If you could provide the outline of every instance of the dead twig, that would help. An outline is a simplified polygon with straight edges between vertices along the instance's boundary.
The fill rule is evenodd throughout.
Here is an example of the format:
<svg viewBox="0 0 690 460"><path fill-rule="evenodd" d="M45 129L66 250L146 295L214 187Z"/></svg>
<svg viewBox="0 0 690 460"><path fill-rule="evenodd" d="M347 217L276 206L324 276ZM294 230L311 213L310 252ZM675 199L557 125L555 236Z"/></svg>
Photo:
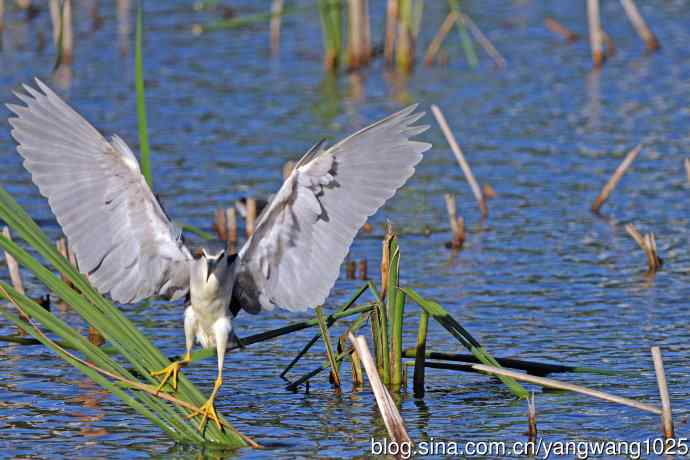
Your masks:
<svg viewBox="0 0 690 460"><path fill-rule="evenodd" d="M631 164L641 151L642 145L638 145L629 152L613 174L600 193L597 197L591 208L593 213L598 213L601 207L605 202Z"/></svg>
<svg viewBox="0 0 690 460"><path fill-rule="evenodd" d="M464 218L460 217L457 217L456 204L456 199L454 195L450 194L445 194L444 196L452 233L452 240L445 245L454 250L459 250L462 248L465 238Z"/></svg>

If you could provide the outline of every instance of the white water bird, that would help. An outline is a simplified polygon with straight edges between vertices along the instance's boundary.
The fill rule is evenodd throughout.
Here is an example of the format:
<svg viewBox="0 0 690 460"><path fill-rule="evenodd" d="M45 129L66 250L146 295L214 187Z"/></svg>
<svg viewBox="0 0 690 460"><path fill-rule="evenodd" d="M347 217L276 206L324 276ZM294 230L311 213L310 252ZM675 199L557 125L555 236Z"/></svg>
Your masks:
<svg viewBox="0 0 690 460"><path fill-rule="evenodd" d="M205 347L217 347L218 372L211 398L192 416L201 415L201 430L209 418L221 428L213 403L221 385L225 351L232 328L232 318L242 309L253 314L279 307L298 312L323 304L339 274L340 267L359 228L407 181L430 144L409 139L425 131L429 126L412 126L424 113L415 113L414 105L362 129L326 150L320 141L304 155L257 221L255 231L236 256L223 251L203 251L196 259L182 241L181 231L171 222L144 179L135 155L118 135L107 139L37 78L38 90L24 84L26 94L14 93L26 106L7 104L16 117L9 119L19 152L35 184L47 199L75 254L80 270L101 293L108 293L116 302L131 303L156 295L176 299L190 293L190 304L183 315L187 349L183 359L151 374L161 377L159 390L169 381L176 390L179 369L190 361L194 338Z"/></svg>

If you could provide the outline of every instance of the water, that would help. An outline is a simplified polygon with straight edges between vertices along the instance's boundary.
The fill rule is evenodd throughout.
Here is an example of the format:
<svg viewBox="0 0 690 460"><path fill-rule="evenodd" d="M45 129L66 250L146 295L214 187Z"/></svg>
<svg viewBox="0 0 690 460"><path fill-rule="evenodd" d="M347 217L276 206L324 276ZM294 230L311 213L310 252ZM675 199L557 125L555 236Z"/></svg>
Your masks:
<svg viewBox="0 0 690 460"><path fill-rule="evenodd" d="M449 66L419 69L406 83L392 82L379 61L358 76L323 77L320 59L320 31L315 11L284 19L281 56L270 59L265 25L193 36L190 24L211 21L214 12L195 12L187 2L147 2L145 68L156 190L174 217L209 230L214 209L245 195L264 196L279 188L283 162L296 158L324 135L333 141L410 102L441 105L480 182L491 184L499 195L490 204L490 219L482 223L469 188L436 126L423 136L434 144L408 185L371 220L376 231L356 239L349 258L368 258L371 277L378 262L382 224L389 218L402 231L403 283L444 304L493 354L630 371L635 378L563 374L566 380L656 404L659 397L648 347L659 344L663 350L678 434L687 437L690 387L686 312L690 278L688 181L681 160L690 154L688 95L690 91L690 5L681 1L643 1L643 12L662 42L663 52L647 56L616 1L603 4L604 24L618 51L601 72L592 72L586 39L569 46L543 28L543 17L550 15L585 35L585 8L564 0L541 3L498 1L466 2L467 12L482 26L508 61L508 68L498 72L483 54L477 71L468 71L456 33L448 38ZM173 444L155 428L41 347L0 346L0 456L9 457L119 458L124 457L197 458L197 449ZM216 405L238 428L269 448L259 452L247 449L217 455L235 457L363 456L369 452L370 438L386 434L368 387L336 395L323 376L313 380L309 394L287 392L277 373L315 331L309 330L231 354L226 363L225 384ZM526 404L513 398L498 382L479 376L430 369L425 400L402 394L401 411L412 438L456 441L525 440ZM104 27L93 33L82 7L76 12L76 60L70 86L59 91L96 126L137 146L132 57L119 54L133 34L118 35L115 8L103 5ZM657 416L581 396L537 390L538 427L547 440L642 440L660 435ZM10 91L35 75L50 81L53 53L49 46L39 51L40 40L49 40L49 18L45 11L28 26L20 21L20 13L9 7L0 62L0 99L11 100ZM47 206L23 171L7 127L0 130L1 182L55 240L61 234ZM168 355L178 354L183 346L182 305L157 301L149 306L126 306L125 311ZM422 236L425 227L446 228L444 192L455 193L469 231L463 252L453 257L443 246L448 232ZM640 141L646 146L603 209L609 220L592 216L588 207L625 153ZM654 233L665 267L651 280L644 277L645 257L622 227L629 222ZM240 317L235 323L241 337L310 316L280 312ZM427 5L420 44L426 45L443 17L442 3ZM463 352L441 327L430 325L430 349ZM360 282L346 280L343 273L327 303L327 311L347 299ZM216 367L212 359L185 371L203 388L210 388ZM291 375L297 377L325 359L319 347ZM383 2L372 2L376 39L380 38ZM236 7L240 15L261 11L247 0ZM32 295L45 293L27 274L24 278ZM56 311L69 322L83 328L73 313ZM407 344L413 344L415 321L410 319ZM7 324L0 324L0 335L13 332Z"/></svg>

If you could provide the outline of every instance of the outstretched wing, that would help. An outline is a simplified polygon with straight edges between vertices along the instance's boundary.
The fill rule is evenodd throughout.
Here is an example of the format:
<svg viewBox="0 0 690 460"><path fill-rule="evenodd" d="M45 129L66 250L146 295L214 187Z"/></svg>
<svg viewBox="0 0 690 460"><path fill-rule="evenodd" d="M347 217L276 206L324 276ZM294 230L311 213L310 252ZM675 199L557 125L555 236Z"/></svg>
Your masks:
<svg viewBox="0 0 690 460"><path fill-rule="evenodd" d="M258 220L255 232L240 251L234 274L236 278L232 301L251 313L276 306L292 310L303 310L323 304L339 274L339 269L359 228L399 189L414 172L414 168L431 144L409 140L414 136L426 130L429 126L412 126L424 113L414 114L416 106L411 106L364 129L324 151L319 143L299 161L274 198Z"/></svg>
<svg viewBox="0 0 690 460"><path fill-rule="evenodd" d="M180 231L170 222L142 176L135 156L123 140L114 135L108 142L95 128L37 79L41 92L25 84L27 95L15 93L27 106L7 105L18 117L9 119L12 128L11 134L18 143L18 151L24 159L24 165L42 194L46 197L76 256L80 270L87 275L94 286L102 293L109 292L115 301L130 303L157 294L177 298L186 293L189 287L189 263L191 256L182 243Z"/></svg>

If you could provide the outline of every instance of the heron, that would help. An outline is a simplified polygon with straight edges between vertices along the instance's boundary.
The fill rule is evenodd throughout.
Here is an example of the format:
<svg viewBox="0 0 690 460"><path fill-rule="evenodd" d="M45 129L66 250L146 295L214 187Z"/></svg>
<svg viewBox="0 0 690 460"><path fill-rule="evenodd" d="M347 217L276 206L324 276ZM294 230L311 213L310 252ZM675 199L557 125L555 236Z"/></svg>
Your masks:
<svg viewBox="0 0 690 460"><path fill-rule="evenodd" d="M184 311L185 352L182 358L150 374L159 381L158 392L168 383L175 392L180 369L190 362L194 340L206 348L216 347L217 375L210 398L188 417L201 417L199 429L203 430L209 419L222 429L214 404L220 388L228 339L234 335L232 320L242 309L252 315L278 307L300 312L325 303L358 230L411 177L430 144L412 139L429 128L425 125L414 125L424 114L413 105L368 126L327 148L323 139L305 153L257 219L255 230L237 254L230 254L223 248L202 248L198 255L188 248L179 229L168 216L142 174L138 160L123 139L116 135L106 138L38 78L35 87L23 84L24 92L13 93L23 104L7 104L14 115L9 121L19 154L35 185L46 198L75 255L79 269L99 292L122 304L134 303L154 295L173 300L188 296L189 304Z"/></svg>

